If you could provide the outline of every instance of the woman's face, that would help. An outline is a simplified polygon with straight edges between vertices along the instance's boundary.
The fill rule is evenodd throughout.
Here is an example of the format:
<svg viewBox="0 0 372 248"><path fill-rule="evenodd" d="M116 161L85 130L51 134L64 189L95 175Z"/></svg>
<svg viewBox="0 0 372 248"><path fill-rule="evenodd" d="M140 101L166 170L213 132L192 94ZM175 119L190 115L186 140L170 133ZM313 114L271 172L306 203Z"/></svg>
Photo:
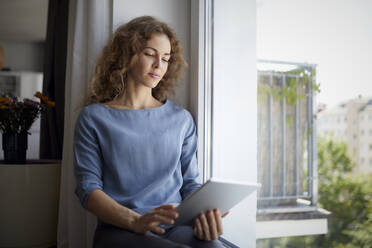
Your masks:
<svg viewBox="0 0 372 248"><path fill-rule="evenodd" d="M138 55L134 57L134 62L131 67L128 74L128 79L133 81L137 84L141 84L147 87L151 88L155 88L159 82L165 74L167 70L170 57L171 47L170 42L167 36L163 34L153 34L146 44L142 52Z"/></svg>

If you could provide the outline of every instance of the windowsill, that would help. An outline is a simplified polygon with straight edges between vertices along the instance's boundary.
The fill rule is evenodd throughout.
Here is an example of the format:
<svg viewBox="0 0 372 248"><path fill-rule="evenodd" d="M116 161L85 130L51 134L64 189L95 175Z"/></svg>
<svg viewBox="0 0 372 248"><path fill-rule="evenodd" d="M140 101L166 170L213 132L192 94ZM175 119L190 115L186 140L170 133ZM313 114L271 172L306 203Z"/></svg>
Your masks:
<svg viewBox="0 0 372 248"><path fill-rule="evenodd" d="M328 219L331 215L331 213L323 209L317 208L313 206L303 207L298 207L267 208L257 210L256 235L257 239L272 238L296 236L327 234L327 225Z"/></svg>
<svg viewBox="0 0 372 248"><path fill-rule="evenodd" d="M284 208L279 209L279 211L275 213L276 212L270 212L263 210L263 211L259 209L257 211L257 216L256 218L257 222L267 221L282 220L292 220L313 219L321 219L326 218L326 219L330 217L331 213L323 209L318 208L314 207L315 208L309 208L309 211L297 211L290 212L290 208L288 212L284 212ZM276 209L270 209L273 211Z"/></svg>

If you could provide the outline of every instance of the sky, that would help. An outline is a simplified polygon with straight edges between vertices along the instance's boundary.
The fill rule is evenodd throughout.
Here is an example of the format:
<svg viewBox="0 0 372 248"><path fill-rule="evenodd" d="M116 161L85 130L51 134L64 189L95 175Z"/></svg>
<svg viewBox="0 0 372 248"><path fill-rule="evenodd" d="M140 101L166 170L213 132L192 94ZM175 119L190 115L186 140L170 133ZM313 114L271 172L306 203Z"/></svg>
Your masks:
<svg viewBox="0 0 372 248"><path fill-rule="evenodd" d="M317 64L317 80L320 85L321 92L317 95L317 102L325 103L330 107L349 99L355 98L359 95L372 97L372 0L257 0L257 58L264 59Z"/></svg>

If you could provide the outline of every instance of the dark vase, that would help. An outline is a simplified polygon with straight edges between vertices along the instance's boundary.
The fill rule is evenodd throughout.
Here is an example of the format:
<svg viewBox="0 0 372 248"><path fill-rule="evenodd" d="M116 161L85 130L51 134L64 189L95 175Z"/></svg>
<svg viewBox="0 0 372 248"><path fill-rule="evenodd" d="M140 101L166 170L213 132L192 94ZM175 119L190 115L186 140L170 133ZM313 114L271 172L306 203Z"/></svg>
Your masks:
<svg viewBox="0 0 372 248"><path fill-rule="evenodd" d="M28 137L28 133L26 132L22 132L20 133L3 133L2 138L2 142L4 153L4 162L8 164L25 164L26 162L26 156Z"/></svg>

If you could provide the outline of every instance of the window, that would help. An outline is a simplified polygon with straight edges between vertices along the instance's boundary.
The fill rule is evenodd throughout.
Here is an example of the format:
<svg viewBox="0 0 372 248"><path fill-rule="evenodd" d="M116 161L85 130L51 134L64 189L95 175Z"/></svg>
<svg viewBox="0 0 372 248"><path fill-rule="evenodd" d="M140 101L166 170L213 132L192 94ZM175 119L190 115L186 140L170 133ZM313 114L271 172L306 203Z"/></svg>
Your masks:
<svg viewBox="0 0 372 248"><path fill-rule="evenodd" d="M230 1L214 1L208 0L203 2L207 3L206 10L210 7L206 23L210 30L204 30L207 37L207 43L205 49L198 50L205 52L206 65L211 69L204 72L209 74L211 84L206 86L211 86L206 93L214 93L209 95L211 101L209 106L211 114L210 124L211 134L211 176L229 180L257 182L257 84L247 82L253 82L257 81L256 60L256 47L255 43L256 37L256 28L255 11L256 0L237 0L232 5ZM235 237L231 241L240 247L254 247L255 241L255 225L256 199L254 195L237 206L231 214L230 219L226 218L224 232L226 236L230 235ZM190 4L197 1L181 1ZM206 83L202 79L200 84ZM237 28L242 32L236 32ZM252 215L246 215L248 211ZM237 228L241 231L236 232Z"/></svg>

